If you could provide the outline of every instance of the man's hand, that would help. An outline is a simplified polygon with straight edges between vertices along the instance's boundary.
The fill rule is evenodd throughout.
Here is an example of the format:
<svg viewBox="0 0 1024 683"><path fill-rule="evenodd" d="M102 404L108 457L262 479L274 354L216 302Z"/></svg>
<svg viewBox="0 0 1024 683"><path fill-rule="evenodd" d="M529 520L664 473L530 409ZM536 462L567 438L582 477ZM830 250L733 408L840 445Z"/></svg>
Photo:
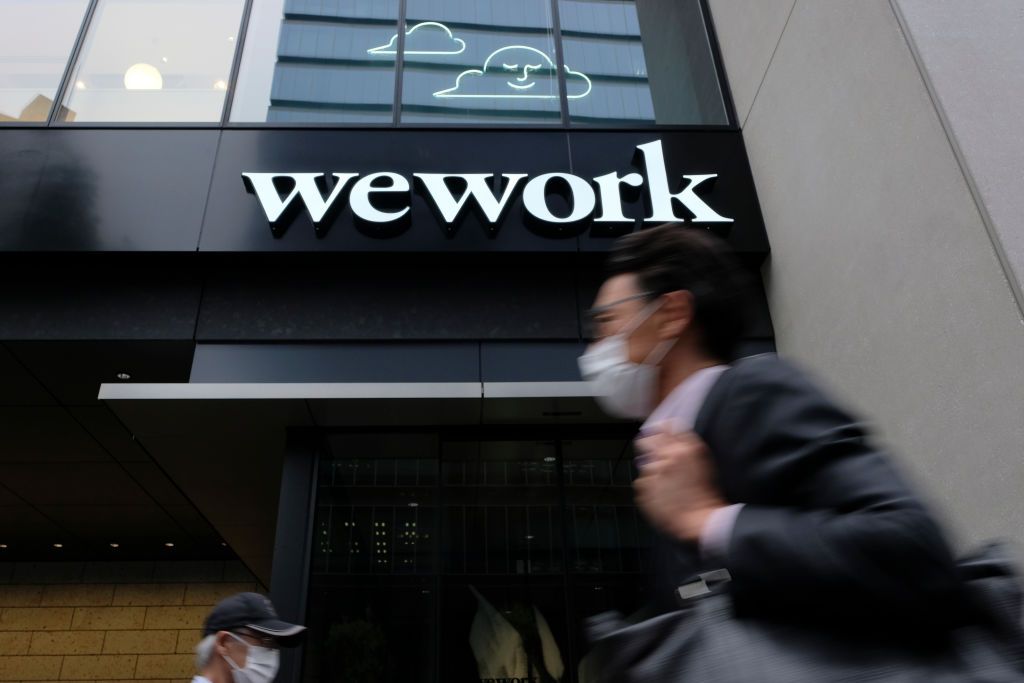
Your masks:
<svg viewBox="0 0 1024 683"><path fill-rule="evenodd" d="M698 541L708 517L713 511L728 505L714 483L713 468L706 445L694 432L674 433L664 428L655 434L635 441L641 464L640 475L634 482L637 505L655 527L680 540L694 542Z"/></svg>

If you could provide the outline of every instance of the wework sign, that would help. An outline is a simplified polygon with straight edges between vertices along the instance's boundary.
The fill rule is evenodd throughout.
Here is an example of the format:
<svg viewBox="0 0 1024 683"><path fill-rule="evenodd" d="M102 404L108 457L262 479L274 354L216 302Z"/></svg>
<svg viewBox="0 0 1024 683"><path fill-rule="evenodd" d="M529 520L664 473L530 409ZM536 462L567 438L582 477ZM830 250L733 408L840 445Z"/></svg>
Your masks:
<svg viewBox="0 0 1024 683"><path fill-rule="evenodd" d="M318 235L328 231L346 201L357 221L378 226L407 225L414 185L427 202L446 233L453 234L463 213L473 210L492 233L497 232L518 193L521 199L524 220L542 234L564 237L566 226L576 226L590 222L619 224L635 222L623 213L624 195L645 192L649 210L643 220L648 223L691 222L702 224L733 223L733 219L701 197L701 190L713 184L719 173L698 172L683 174L681 178L669 178L661 140L654 140L634 147L640 170L626 173L609 172L589 179L567 172L548 172L535 175L514 172L498 174L378 171L366 174L350 170L325 172L242 172L246 188L255 195L275 236L281 237L299 212L306 211ZM381 236L396 236L401 233L384 229ZM559 207L551 205L560 196Z"/></svg>
<svg viewBox="0 0 1024 683"><path fill-rule="evenodd" d="M767 253L767 242L741 135L738 131L623 131L517 128L501 130L399 129L350 130L320 129L230 129L221 131L209 196L204 208L200 251L234 252L259 251L386 253L401 252L517 253L603 251L618 237L643 227L669 222L710 230L728 239L739 252Z"/></svg>

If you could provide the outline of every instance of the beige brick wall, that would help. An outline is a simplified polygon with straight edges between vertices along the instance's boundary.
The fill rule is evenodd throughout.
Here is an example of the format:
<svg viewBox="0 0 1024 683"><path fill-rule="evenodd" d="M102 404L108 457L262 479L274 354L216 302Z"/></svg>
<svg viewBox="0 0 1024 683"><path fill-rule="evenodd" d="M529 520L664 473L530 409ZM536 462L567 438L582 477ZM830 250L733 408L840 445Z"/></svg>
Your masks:
<svg viewBox="0 0 1024 683"><path fill-rule="evenodd" d="M0 563L0 682L103 682L140 681L165 683L189 681L193 674L192 648L199 638L199 630L209 609L221 598L240 591L266 591L246 569L237 562L130 562L122 563Z"/></svg>

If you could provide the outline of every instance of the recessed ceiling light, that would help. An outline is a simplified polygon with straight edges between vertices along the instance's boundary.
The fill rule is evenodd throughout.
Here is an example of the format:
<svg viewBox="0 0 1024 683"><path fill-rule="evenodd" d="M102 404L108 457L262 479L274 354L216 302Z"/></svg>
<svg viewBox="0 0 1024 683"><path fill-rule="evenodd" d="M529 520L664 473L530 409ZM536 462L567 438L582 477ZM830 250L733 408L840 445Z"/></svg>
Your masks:
<svg viewBox="0 0 1024 683"><path fill-rule="evenodd" d="M222 541L220 544L223 547L227 547L227 543Z"/></svg>
<svg viewBox="0 0 1024 683"><path fill-rule="evenodd" d="M123 81L125 89L130 90L161 90L163 87L163 80L162 75L158 69L150 64L146 63L137 63L128 68L124 75Z"/></svg>
<svg viewBox="0 0 1024 683"><path fill-rule="evenodd" d="M233 42L235 39L235 37L233 36L228 36L227 40L230 42Z"/></svg>
<svg viewBox="0 0 1024 683"><path fill-rule="evenodd" d="M536 537L533 535L526 535L526 540L532 540Z"/></svg>
<svg viewBox="0 0 1024 683"><path fill-rule="evenodd" d="M114 542L109 544L111 548L119 548L119 543Z"/></svg>
<svg viewBox="0 0 1024 683"><path fill-rule="evenodd" d="M163 63L167 63L168 62L168 58L166 57L162 57L161 59Z"/></svg>
<svg viewBox="0 0 1024 683"><path fill-rule="evenodd" d="M410 502L409 504L408 502L408 507L414 508L418 507L419 503L417 502Z"/></svg>
<svg viewBox="0 0 1024 683"><path fill-rule="evenodd" d="M8 547L8 545L4 543L0 543L0 549L7 549Z"/></svg>
<svg viewBox="0 0 1024 683"><path fill-rule="evenodd" d="M76 89L80 90L84 90L88 88L87 87L86 84L81 80L77 80L75 84Z"/></svg>
<svg viewBox="0 0 1024 683"><path fill-rule="evenodd" d="M551 463L556 461L556 458L553 456L547 456L544 458L544 462Z"/></svg>
<svg viewBox="0 0 1024 683"><path fill-rule="evenodd" d="M131 379L131 375L129 373L125 372L120 372L118 373L117 373L116 377L121 380L129 380Z"/></svg>
<svg viewBox="0 0 1024 683"><path fill-rule="evenodd" d="M164 545L169 548L173 548L174 547L174 543L172 542L166 542Z"/></svg>
<svg viewBox="0 0 1024 683"><path fill-rule="evenodd" d="M54 548L59 549L63 548L63 544L59 543L54 543L53 546Z"/></svg>
<svg viewBox="0 0 1024 683"><path fill-rule="evenodd" d="M218 80L213 83L213 88L217 90L227 90L227 85L226 81L222 80Z"/></svg>

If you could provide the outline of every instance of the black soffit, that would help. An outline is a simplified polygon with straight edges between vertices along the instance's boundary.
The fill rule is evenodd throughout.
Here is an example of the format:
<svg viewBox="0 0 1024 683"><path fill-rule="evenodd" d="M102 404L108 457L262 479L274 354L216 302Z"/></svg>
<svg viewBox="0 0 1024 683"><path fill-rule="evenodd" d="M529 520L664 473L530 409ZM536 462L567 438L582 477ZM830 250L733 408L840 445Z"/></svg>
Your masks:
<svg viewBox="0 0 1024 683"><path fill-rule="evenodd" d="M0 430L4 435L0 456L0 562L29 561L110 561L232 559L236 557L217 532L118 419L96 399L99 384L107 378L116 381L116 371L130 365L140 377L158 381L187 381L192 344L182 353L177 343L107 341L101 342L19 342L0 345Z"/></svg>

